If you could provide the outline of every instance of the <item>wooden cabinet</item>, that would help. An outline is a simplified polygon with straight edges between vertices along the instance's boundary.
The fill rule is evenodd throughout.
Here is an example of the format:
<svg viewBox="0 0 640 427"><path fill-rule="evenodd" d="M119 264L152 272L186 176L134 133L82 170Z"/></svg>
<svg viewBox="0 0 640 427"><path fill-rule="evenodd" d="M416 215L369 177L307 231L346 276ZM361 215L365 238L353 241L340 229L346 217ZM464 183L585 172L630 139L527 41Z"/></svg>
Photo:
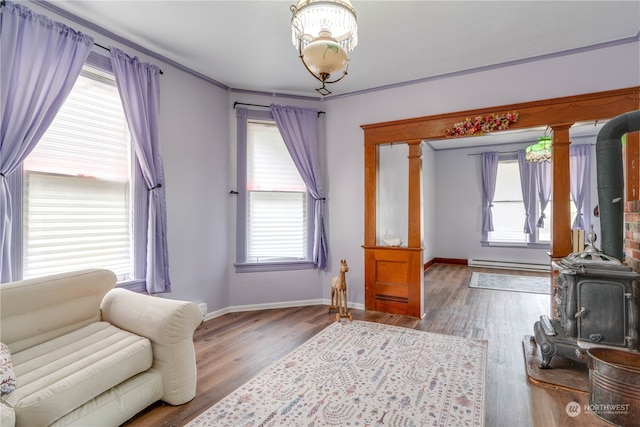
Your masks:
<svg viewBox="0 0 640 427"><path fill-rule="evenodd" d="M363 246L365 253L365 309L421 317L424 313L424 281L422 235L422 140L414 140L401 143L394 143L394 149L406 151L406 156L396 157L396 161L405 162L396 168L402 175L394 178L406 180L405 185L399 185L397 191L403 194L391 198L392 202L385 203L385 194L393 190L385 189L385 174L380 171L382 144L367 144L365 139L365 241ZM402 240L401 246L389 246L384 243L384 235L391 228L394 237ZM397 221L389 220L396 215Z"/></svg>
<svg viewBox="0 0 640 427"><path fill-rule="evenodd" d="M424 274L422 259L423 248L387 247L378 246L370 247L365 247L365 308L371 310L421 317L424 312L423 296Z"/></svg>

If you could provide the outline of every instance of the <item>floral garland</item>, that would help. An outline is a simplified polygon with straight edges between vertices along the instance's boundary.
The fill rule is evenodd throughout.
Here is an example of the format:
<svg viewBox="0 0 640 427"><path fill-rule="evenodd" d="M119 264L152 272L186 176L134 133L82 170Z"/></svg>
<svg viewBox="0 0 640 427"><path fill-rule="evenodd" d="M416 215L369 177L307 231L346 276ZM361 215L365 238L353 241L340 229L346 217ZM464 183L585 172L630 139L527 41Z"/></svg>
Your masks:
<svg viewBox="0 0 640 427"><path fill-rule="evenodd" d="M517 112L503 114L505 115L494 114L482 116L478 116L471 118L467 118L463 121L455 124L452 128L447 129L445 133L446 138L453 137L470 136L472 135L477 136L497 130L503 130L507 129L511 123L517 122L519 116Z"/></svg>

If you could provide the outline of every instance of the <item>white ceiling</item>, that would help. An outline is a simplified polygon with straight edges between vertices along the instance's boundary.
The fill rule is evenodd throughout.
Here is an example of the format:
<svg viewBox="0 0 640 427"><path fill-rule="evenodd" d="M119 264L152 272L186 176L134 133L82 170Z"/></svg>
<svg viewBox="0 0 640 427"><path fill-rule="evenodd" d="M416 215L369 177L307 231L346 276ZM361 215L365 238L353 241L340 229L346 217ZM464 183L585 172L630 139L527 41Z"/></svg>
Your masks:
<svg viewBox="0 0 640 427"><path fill-rule="evenodd" d="M335 96L548 55L640 38L640 1L372 1L352 0L358 16L359 43L350 56L349 76L330 87ZM318 98L318 82L305 70L291 41L289 6L296 0L228 1L144 1L58 0L48 2L45 7L58 8L107 30L122 40L126 39L230 89ZM91 26L97 44L110 43L97 27Z"/></svg>

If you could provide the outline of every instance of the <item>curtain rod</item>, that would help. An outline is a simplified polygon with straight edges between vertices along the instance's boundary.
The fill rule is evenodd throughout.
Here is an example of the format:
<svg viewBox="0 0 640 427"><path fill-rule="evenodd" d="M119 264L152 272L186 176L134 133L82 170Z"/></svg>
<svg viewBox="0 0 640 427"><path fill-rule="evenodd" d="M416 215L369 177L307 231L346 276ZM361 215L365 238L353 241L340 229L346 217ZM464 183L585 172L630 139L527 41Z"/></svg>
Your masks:
<svg viewBox="0 0 640 427"><path fill-rule="evenodd" d="M110 48L106 47L94 42L94 46L101 48L110 52ZM162 76L164 74L162 70L160 68L159 72Z"/></svg>
<svg viewBox="0 0 640 427"><path fill-rule="evenodd" d="M233 105L233 109L235 109L237 104L238 105L251 106L265 108L270 108L270 106L268 105L257 104L247 103L237 102L236 100ZM323 111L317 111L318 116L321 114L327 114Z"/></svg>
<svg viewBox="0 0 640 427"><path fill-rule="evenodd" d="M517 151L508 151L500 152L500 151L497 153L502 154L513 154L519 152ZM469 154L466 155L470 156L479 156L483 154L484 153L473 153Z"/></svg>
<svg viewBox="0 0 640 427"><path fill-rule="evenodd" d="M514 154L518 152L520 150L515 150L517 151L506 151L502 152L498 151L499 154ZM471 153L466 155L470 156L479 156L483 154L484 153ZM588 145L593 146L597 144L593 143L588 143L586 144L573 144L576 145Z"/></svg>
<svg viewBox="0 0 640 427"><path fill-rule="evenodd" d="M101 48L105 50L109 51L111 50L107 47L106 47L94 42L94 46ZM6 4L5 0L0 0L0 7L4 7ZM159 72L162 76L164 74L162 70L160 68Z"/></svg>

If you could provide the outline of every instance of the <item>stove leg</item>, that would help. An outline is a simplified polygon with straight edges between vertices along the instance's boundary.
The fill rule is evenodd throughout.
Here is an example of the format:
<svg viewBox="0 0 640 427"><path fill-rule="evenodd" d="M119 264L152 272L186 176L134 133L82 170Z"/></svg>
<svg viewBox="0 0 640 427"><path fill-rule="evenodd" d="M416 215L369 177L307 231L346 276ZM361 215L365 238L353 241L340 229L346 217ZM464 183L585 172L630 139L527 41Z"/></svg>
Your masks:
<svg viewBox="0 0 640 427"><path fill-rule="evenodd" d="M554 355L543 355L542 360L542 361L539 366L542 369L550 369L549 365L553 356Z"/></svg>
<svg viewBox="0 0 640 427"><path fill-rule="evenodd" d="M534 332L536 343L537 343L541 353L542 361L539 367L542 369L550 369L549 365L553 357L556 353L555 345L548 340L543 328L539 321L534 324Z"/></svg>

